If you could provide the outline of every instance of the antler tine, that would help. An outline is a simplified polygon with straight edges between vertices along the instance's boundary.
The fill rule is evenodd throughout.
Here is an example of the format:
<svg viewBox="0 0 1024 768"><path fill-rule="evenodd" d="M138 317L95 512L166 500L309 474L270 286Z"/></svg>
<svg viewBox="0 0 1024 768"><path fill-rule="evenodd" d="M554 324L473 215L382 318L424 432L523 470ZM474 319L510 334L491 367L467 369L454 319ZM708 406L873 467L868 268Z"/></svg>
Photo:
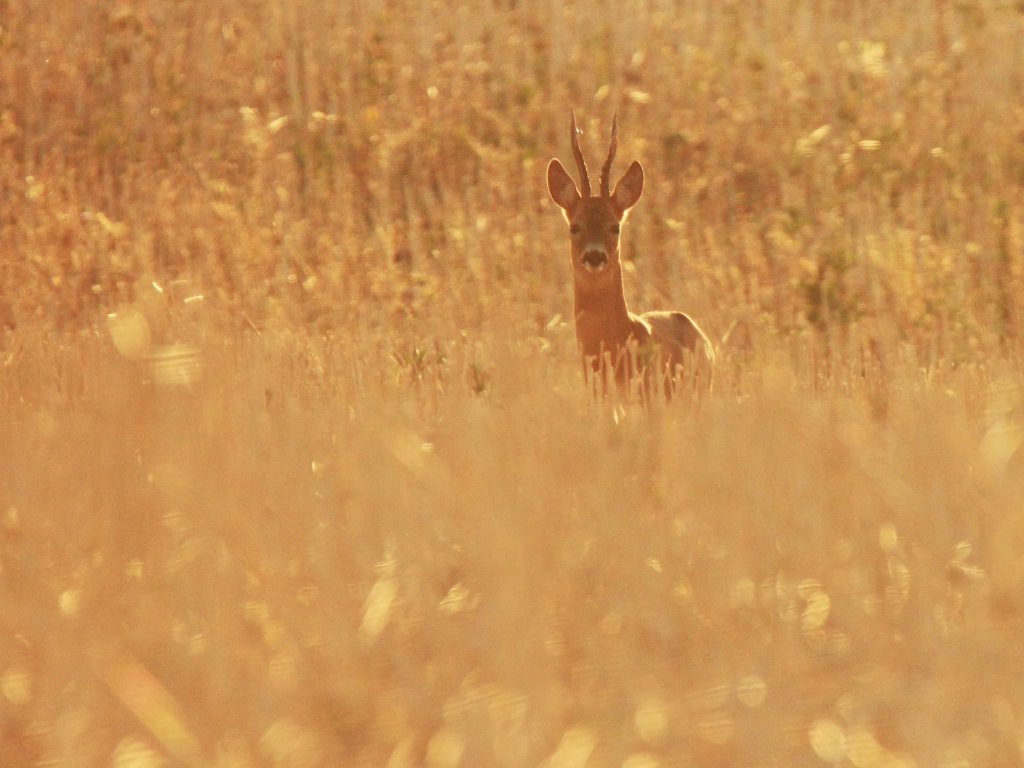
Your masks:
<svg viewBox="0 0 1024 768"><path fill-rule="evenodd" d="M580 173L582 189L581 191L584 198L590 197L591 193L591 187L589 175L579 142L579 132L576 121L574 110L571 110L571 141L573 153Z"/></svg>
<svg viewBox="0 0 1024 768"><path fill-rule="evenodd" d="M601 196L610 197L610 174L611 168L617 149L617 112L614 116L611 131L611 139L607 158L602 168L600 179Z"/></svg>

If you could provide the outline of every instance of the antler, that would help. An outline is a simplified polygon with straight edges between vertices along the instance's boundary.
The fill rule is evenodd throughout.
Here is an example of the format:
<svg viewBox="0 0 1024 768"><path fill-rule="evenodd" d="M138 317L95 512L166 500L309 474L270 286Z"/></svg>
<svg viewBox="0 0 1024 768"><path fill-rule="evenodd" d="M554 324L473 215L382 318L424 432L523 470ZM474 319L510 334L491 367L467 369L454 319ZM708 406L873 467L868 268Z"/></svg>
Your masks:
<svg viewBox="0 0 1024 768"><path fill-rule="evenodd" d="M613 118L611 133L611 141L607 158L602 168L600 179L600 189L602 197L610 197L610 174L611 168L617 149L617 112Z"/></svg>
<svg viewBox="0 0 1024 768"><path fill-rule="evenodd" d="M582 189L581 191L583 198L589 198L591 194L591 187L589 175L579 142L579 132L576 121L574 110L571 110L571 126L570 133L573 153L580 173Z"/></svg>

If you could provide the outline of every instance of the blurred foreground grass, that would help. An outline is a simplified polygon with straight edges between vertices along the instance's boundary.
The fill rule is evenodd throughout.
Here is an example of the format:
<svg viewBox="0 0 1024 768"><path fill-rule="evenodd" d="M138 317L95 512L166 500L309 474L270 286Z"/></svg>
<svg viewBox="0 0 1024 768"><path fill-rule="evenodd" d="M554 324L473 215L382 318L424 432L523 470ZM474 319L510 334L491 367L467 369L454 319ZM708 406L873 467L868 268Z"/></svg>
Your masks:
<svg viewBox="0 0 1024 768"><path fill-rule="evenodd" d="M979 372L895 369L884 417L866 386L815 392L782 364L747 374L739 392L715 394L696 411L677 403L650 409L587 402L569 353L563 361L499 333L481 340L491 386L479 395L463 379L467 350L452 347L433 377L410 382L396 361L378 361L386 384L367 385L345 347L284 333L224 341L203 351L203 379L189 387L161 386L98 340L23 348L16 371L57 365L57 375L5 375L0 390L19 395L0 415L2 535L0 681L5 765L165 764L202 765L687 765L1004 765L1019 762L1024 588L1020 390L1006 377L983 382Z"/></svg>

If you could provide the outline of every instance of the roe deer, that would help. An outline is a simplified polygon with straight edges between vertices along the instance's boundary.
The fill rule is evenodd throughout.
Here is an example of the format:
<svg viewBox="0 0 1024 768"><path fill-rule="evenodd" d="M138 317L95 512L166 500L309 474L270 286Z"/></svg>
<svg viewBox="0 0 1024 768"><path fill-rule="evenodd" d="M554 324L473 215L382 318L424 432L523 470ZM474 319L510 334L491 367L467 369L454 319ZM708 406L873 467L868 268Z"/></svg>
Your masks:
<svg viewBox="0 0 1024 768"><path fill-rule="evenodd" d="M601 171L599 195L592 195L589 175L579 143L579 132L573 111L570 130L572 149L581 179L582 191L556 158L547 167L548 192L568 222L573 273L575 330L585 372L589 368L604 385L607 371L613 371L618 384L623 385L636 373L650 385L653 365L657 366L655 383L678 384L684 374L693 376L695 385L703 379L703 388L710 388L714 356L713 347L696 323L683 312L657 311L637 315L628 311L625 301L620 256L620 229L630 209L638 202L643 190L644 172L639 162L634 161L611 191L609 181L617 146L617 117L613 119L609 152Z"/></svg>

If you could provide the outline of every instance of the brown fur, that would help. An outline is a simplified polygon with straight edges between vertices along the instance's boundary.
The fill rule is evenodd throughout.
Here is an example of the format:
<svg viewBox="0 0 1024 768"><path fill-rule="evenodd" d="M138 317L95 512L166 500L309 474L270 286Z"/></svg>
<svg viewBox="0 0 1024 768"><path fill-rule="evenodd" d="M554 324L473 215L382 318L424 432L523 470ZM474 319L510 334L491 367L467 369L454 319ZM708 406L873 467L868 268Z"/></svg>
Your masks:
<svg viewBox="0 0 1024 768"><path fill-rule="evenodd" d="M610 192L608 178L616 144L616 126L613 122L611 149L603 168L600 194L591 196L589 177L578 142L578 132L573 114L571 126L571 139L585 194L581 194L575 183L556 158L549 162L547 176L549 193L570 224L570 244L573 272L576 335L584 365L602 378L610 365L619 383L625 383L633 373L641 373L649 382L652 370L657 370L668 379L670 386L677 386L682 376L691 376L698 386L710 387L714 358L713 347L696 323L683 312L657 311L637 315L628 311L624 296L619 246L621 225L642 194L644 174L641 165L635 160Z"/></svg>

